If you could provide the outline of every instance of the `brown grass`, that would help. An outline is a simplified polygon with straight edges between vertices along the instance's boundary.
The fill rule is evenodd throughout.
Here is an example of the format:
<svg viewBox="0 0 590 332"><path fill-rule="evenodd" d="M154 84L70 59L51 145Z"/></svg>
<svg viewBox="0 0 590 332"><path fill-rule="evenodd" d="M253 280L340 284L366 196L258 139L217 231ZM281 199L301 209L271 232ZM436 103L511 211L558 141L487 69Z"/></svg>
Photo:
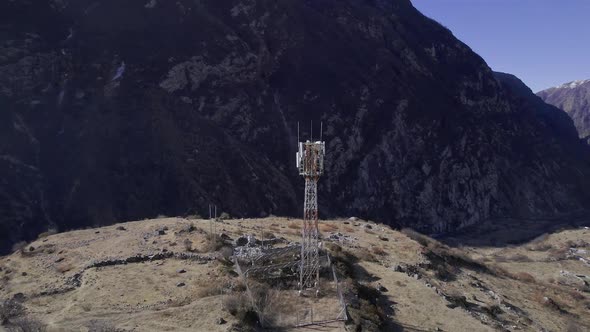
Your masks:
<svg viewBox="0 0 590 332"><path fill-rule="evenodd" d="M425 235L415 231L412 229L408 228L405 228L400 231L411 239L419 243L423 246L427 247L437 241Z"/></svg>
<svg viewBox="0 0 590 332"><path fill-rule="evenodd" d="M355 253L355 255L359 260L364 261L371 262L375 262L377 261L374 255L366 248L359 248Z"/></svg>
<svg viewBox="0 0 590 332"><path fill-rule="evenodd" d="M73 267L72 264L68 263L63 263L56 266L56 270L61 273L64 273L69 271L72 270Z"/></svg>
<svg viewBox="0 0 590 332"><path fill-rule="evenodd" d="M532 251L547 251L551 249L552 249L552 245L547 243L534 243L536 244L532 244L527 248Z"/></svg>
<svg viewBox="0 0 590 332"><path fill-rule="evenodd" d="M204 252L212 252L220 250L225 244L222 238L216 234L207 234L206 237L205 243L202 249L203 249Z"/></svg>
<svg viewBox="0 0 590 332"><path fill-rule="evenodd" d="M293 229L298 229L302 227L297 223L289 223L288 226L288 228Z"/></svg>
<svg viewBox="0 0 590 332"><path fill-rule="evenodd" d="M235 316L241 311L248 307L248 301L247 296L243 293L231 293L233 294L226 295L223 299L222 303L223 309L230 313L230 314Z"/></svg>
<svg viewBox="0 0 590 332"><path fill-rule="evenodd" d="M218 283L216 283L212 285L203 285L196 293L196 297L199 298L206 298L208 297L222 295L223 293L223 289L224 289L222 285Z"/></svg>
<svg viewBox="0 0 590 332"><path fill-rule="evenodd" d="M551 260L559 261L562 260L566 260L567 258L568 248L554 248L549 251L549 255L548 255Z"/></svg>
<svg viewBox="0 0 590 332"><path fill-rule="evenodd" d="M504 256L496 254L496 255L493 256L494 261L497 262L507 262L510 260L505 256Z"/></svg>
<svg viewBox="0 0 590 332"><path fill-rule="evenodd" d="M330 224L323 223L319 225L321 226L320 227L321 231L326 232L333 232L338 230L339 228L337 225L329 223Z"/></svg>
<svg viewBox="0 0 590 332"><path fill-rule="evenodd" d="M387 254L387 253L384 249L384 248L377 246L373 246L372 249L372 253L379 256L386 256Z"/></svg>
<svg viewBox="0 0 590 332"><path fill-rule="evenodd" d="M188 238L183 241L183 244L186 251L192 251L193 249L192 250L193 242L189 239Z"/></svg>
<svg viewBox="0 0 590 332"><path fill-rule="evenodd" d="M515 254L508 259L515 262L532 262L533 260L527 256L522 254Z"/></svg>
<svg viewBox="0 0 590 332"><path fill-rule="evenodd" d="M526 272L518 272L513 275L515 280L516 279L525 282L529 283L533 283L536 282L536 279L530 274Z"/></svg>

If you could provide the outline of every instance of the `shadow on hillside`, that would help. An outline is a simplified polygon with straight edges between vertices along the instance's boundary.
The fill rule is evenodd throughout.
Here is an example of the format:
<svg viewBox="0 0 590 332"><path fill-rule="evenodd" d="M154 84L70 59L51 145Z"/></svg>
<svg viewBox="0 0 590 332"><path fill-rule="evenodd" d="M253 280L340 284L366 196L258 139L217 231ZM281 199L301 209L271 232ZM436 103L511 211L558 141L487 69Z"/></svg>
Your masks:
<svg viewBox="0 0 590 332"><path fill-rule="evenodd" d="M440 234L433 237L445 244L451 246L495 247L502 247L523 244L545 234L563 230L574 229L579 229L585 227L590 227L590 217L586 216L579 216L575 217L558 219L498 219L486 221L476 225L470 226L452 234Z"/></svg>
<svg viewBox="0 0 590 332"><path fill-rule="evenodd" d="M386 331L399 332L405 331L408 332L429 332L429 330L426 330L417 326L410 325L397 322L393 322L389 324L391 325L386 326Z"/></svg>

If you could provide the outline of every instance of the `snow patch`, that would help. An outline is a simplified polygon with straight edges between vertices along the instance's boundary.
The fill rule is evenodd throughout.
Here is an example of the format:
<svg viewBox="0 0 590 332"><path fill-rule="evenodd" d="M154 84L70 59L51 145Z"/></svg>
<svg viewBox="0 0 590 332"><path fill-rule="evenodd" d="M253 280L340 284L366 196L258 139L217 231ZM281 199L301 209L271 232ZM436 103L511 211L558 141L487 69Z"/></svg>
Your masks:
<svg viewBox="0 0 590 332"><path fill-rule="evenodd" d="M579 80L567 83L562 85L557 88L561 89L570 89L577 88L577 87L590 82L590 79L586 80Z"/></svg>
<svg viewBox="0 0 590 332"><path fill-rule="evenodd" d="M120 78L121 78L125 71L125 63L124 60L121 64L117 69L115 76L113 77L111 81L114 81Z"/></svg>

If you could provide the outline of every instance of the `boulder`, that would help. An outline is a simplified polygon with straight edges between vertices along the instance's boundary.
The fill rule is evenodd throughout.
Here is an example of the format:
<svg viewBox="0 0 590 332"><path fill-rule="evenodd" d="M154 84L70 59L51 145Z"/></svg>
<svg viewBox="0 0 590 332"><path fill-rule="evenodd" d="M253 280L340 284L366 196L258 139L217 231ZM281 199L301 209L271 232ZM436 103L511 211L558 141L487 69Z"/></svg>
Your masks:
<svg viewBox="0 0 590 332"><path fill-rule="evenodd" d="M238 247L245 246L249 243L248 238L245 236L240 236L234 241L234 245Z"/></svg>

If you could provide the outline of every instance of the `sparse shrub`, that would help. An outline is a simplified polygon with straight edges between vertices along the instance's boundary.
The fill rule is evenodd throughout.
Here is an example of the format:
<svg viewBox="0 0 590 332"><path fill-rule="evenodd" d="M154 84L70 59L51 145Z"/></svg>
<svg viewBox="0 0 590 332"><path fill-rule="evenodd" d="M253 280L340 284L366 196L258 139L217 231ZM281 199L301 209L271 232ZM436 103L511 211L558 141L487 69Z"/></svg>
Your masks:
<svg viewBox="0 0 590 332"><path fill-rule="evenodd" d="M372 252L376 255L380 256L384 256L388 254L387 253L382 247L377 246L373 246L372 248Z"/></svg>
<svg viewBox="0 0 590 332"><path fill-rule="evenodd" d="M92 320L87 327L88 328L88 332L116 332L120 331L110 322L106 320Z"/></svg>
<svg viewBox="0 0 590 332"><path fill-rule="evenodd" d="M211 285L205 285L199 289L199 290L196 295L199 298L203 298L220 295L224 293L224 286L218 283L217 284Z"/></svg>
<svg viewBox="0 0 590 332"><path fill-rule="evenodd" d="M275 239L276 237L274 233L266 231L263 231L262 234L262 239Z"/></svg>
<svg viewBox="0 0 590 332"><path fill-rule="evenodd" d="M92 306L91 303L85 302L84 302L80 304L80 307L86 312L88 312L92 310Z"/></svg>
<svg viewBox="0 0 590 332"><path fill-rule="evenodd" d="M426 247L433 244L433 243L437 241L433 239L412 229L408 228L405 228L400 231L411 239L421 244L421 245Z"/></svg>
<svg viewBox="0 0 590 332"><path fill-rule="evenodd" d="M240 327L253 327L259 324L259 320L258 315L245 294L243 293L238 293L227 295L223 300L223 308L232 315L238 319Z"/></svg>
<svg viewBox="0 0 590 332"><path fill-rule="evenodd" d="M232 293L234 294L229 294L224 297L222 303L223 309L230 313L231 315L236 316L239 312L244 310L248 306L246 296L244 293Z"/></svg>
<svg viewBox="0 0 590 332"><path fill-rule="evenodd" d="M72 264L68 263L61 263L63 264L59 264L56 268L57 271L61 273L64 273L69 271L73 268Z"/></svg>
<svg viewBox="0 0 590 332"><path fill-rule="evenodd" d="M450 290L444 295L445 299L449 302L448 307L453 308L459 307L466 308L468 307L468 303L466 297L458 291Z"/></svg>
<svg viewBox="0 0 590 332"><path fill-rule="evenodd" d="M554 248L549 251L549 257L550 259L555 261L566 260L567 258L568 248Z"/></svg>
<svg viewBox="0 0 590 332"><path fill-rule="evenodd" d="M566 292L570 298L576 301L582 301L586 299L586 297L581 293L575 290L568 289Z"/></svg>
<svg viewBox="0 0 590 332"><path fill-rule="evenodd" d="M43 232L38 235L38 239L46 238L47 237L52 235L57 234L57 229L53 228L49 228L47 231Z"/></svg>
<svg viewBox="0 0 590 332"><path fill-rule="evenodd" d="M169 217L163 214L159 214L158 216L157 214L157 219L160 219L167 218Z"/></svg>
<svg viewBox="0 0 590 332"><path fill-rule="evenodd" d="M569 332L581 332L586 331L580 325L573 320L571 319L569 319L566 324L566 331Z"/></svg>
<svg viewBox="0 0 590 332"><path fill-rule="evenodd" d="M529 242L529 244L539 244L546 241L549 237L549 234L547 233L541 234L543 235L538 236Z"/></svg>
<svg viewBox="0 0 590 332"><path fill-rule="evenodd" d="M355 255L359 260L364 261L371 262L375 262L377 261L375 257L368 249L364 248L360 248L356 251Z"/></svg>
<svg viewBox="0 0 590 332"><path fill-rule="evenodd" d="M494 270L490 268L485 264L472 258L464 252L458 249L449 248L437 241L431 239L424 251L424 253L434 265L446 264L449 267L453 267L454 270L462 267L486 273L494 274Z"/></svg>
<svg viewBox="0 0 590 332"><path fill-rule="evenodd" d="M192 245L193 247L193 242L189 239L188 238L184 240L183 243L185 250L190 252L191 251L193 250Z"/></svg>
<svg viewBox="0 0 590 332"><path fill-rule="evenodd" d="M514 275L515 280L516 279L525 282L529 283L533 283L536 282L536 279L530 274L526 272L519 272Z"/></svg>
<svg viewBox="0 0 590 332"><path fill-rule="evenodd" d="M12 251L15 252L20 251L21 253L21 254L25 252L25 249L27 245L27 242L23 241L22 241L15 243L12 247Z"/></svg>
<svg viewBox="0 0 590 332"><path fill-rule="evenodd" d="M326 249L333 255L337 255L342 252L342 247L335 243L331 242L326 242L325 245Z"/></svg>
<svg viewBox="0 0 590 332"><path fill-rule="evenodd" d="M279 296L277 291L271 288L264 284L260 284L258 285L254 285L251 289L252 299L257 316L262 324L266 326L272 326L275 321L278 315L278 309L281 304L279 300Z"/></svg>
<svg viewBox="0 0 590 332"><path fill-rule="evenodd" d="M490 316L495 318L499 315L503 313L503 311L499 305L495 304L493 305L487 305L483 306L482 310L488 314Z"/></svg>
<svg viewBox="0 0 590 332"><path fill-rule="evenodd" d="M40 321L34 318L29 316L24 316L26 317L21 317L11 321L8 327L8 331L13 332L43 332L47 331L47 326Z"/></svg>
<svg viewBox="0 0 590 332"><path fill-rule="evenodd" d="M447 264L440 264L435 267L435 277L439 280L447 282L452 281L456 279L456 276L454 272Z"/></svg>
<svg viewBox="0 0 590 332"><path fill-rule="evenodd" d="M233 248L230 246L223 246L220 250L221 255L225 260L229 260L233 254Z"/></svg>
<svg viewBox="0 0 590 332"><path fill-rule="evenodd" d="M493 258L495 262L507 262L509 261L507 257L500 255L495 254Z"/></svg>
<svg viewBox="0 0 590 332"><path fill-rule="evenodd" d="M0 304L0 325L4 325L8 323L12 319L24 315L25 311L24 307L18 302L12 299L10 300L6 300Z"/></svg>
<svg viewBox="0 0 590 332"><path fill-rule="evenodd" d="M320 227L322 232L333 232L338 230L338 226L334 224L330 223L322 223Z"/></svg>
<svg viewBox="0 0 590 332"><path fill-rule="evenodd" d="M533 260L527 256L522 254L516 254L510 257L511 262L512 261L519 262L532 262Z"/></svg>
<svg viewBox="0 0 590 332"><path fill-rule="evenodd" d="M211 252L219 250L225 245L223 239L215 234L207 234L206 237L206 242L204 248L205 252Z"/></svg>
<svg viewBox="0 0 590 332"><path fill-rule="evenodd" d="M546 251L552 248L550 244L544 242L549 238L549 234L545 233L546 234L541 235L530 241L528 246L529 250L536 251Z"/></svg>
<svg viewBox="0 0 590 332"><path fill-rule="evenodd" d="M223 212L219 217L220 220L226 220L231 219L230 215L227 212Z"/></svg>
<svg viewBox="0 0 590 332"><path fill-rule="evenodd" d="M531 244L528 248L532 251L547 251L553 248L552 247L550 244L546 243L533 243L535 244Z"/></svg>

